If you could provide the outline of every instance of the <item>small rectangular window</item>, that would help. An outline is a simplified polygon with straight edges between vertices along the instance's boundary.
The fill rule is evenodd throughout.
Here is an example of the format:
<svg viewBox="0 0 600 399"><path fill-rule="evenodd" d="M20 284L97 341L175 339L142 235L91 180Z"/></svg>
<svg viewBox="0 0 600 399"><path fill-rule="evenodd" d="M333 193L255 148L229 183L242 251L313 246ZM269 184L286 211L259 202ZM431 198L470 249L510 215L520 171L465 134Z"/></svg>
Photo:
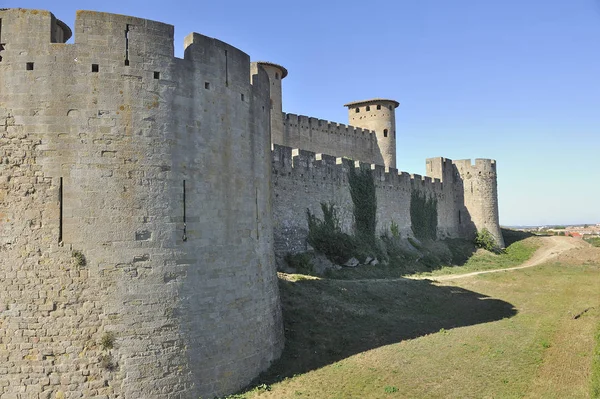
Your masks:
<svg viewBox="0 0 600 399"><path fill-rule="evenodd" d="M26 70L30 71L33 70L34 70L34 63L32 62L27 62L26 65Z"/></svg>
<svg viewBox="0 0 600 399"><path fill-rule="evenodd" d="M99 65L97 64L92 64L92 72L95 73L99 72Z"/></svg>
<svg viewBox="0 0 600 399"><path fill-rule="evenodd" d="M244 101L244 95L242 92L241 97L241 101Z"/></svg>
<svg viewBox="0 0 600 399"><path fill-rule="evenodd" d="M377 105L377 110L381 110L381 105Z"/></svg>
<svg viewBox="0 0 600 399"><path fill-rule="evenodd" d="M154 79L160 79L160 72L156 71L154 71Z"/></svg>
<svg viewBox="0 0 600 399"><path fill-rule="evenodd" d="M209 82L205 82L204 85L205 89L210 89L210 84Z"/></svg>

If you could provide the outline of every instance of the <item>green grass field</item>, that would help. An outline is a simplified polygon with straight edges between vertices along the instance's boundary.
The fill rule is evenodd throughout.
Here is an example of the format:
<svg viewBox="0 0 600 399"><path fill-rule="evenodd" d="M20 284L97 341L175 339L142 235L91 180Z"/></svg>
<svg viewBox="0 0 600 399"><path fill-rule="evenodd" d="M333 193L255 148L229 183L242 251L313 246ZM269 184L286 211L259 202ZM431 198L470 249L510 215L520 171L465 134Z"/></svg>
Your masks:
<svg viewBox="0 0 600 399"><path fill-rule="evenodd" d="M257 388L230 398L556 398L577 398L600 397L600 255L596 261L579 264L576 260L553 263L505 273L486 274L445 283L406 279L342 280L280 274L280 286L283 305L286 345L282 358L256 382ZM505 255L477 254L463 266L452 268L456 273L515 265L530 256L539 241L529 239L513 243Z"/></svg>
<svg viewBox="0 0 600 399"><path fill-rule="evenodd" d="M589 238L585 238L585 242L586 241L592 245L592 246L596 247L600 247L600 237L591 237Z"/></svg>
<svg viewBox="0 0 600 399"><path fill-rule="evenodd" d="M507 247L504 253L496 254L481 250L475 253L461 266L444 266L431 272L419 273L422 276L436 276L460 273L467 273L477 271L515 267L528 260L539 246L539 237L532 237L522 241L518 241Z"/></svg>

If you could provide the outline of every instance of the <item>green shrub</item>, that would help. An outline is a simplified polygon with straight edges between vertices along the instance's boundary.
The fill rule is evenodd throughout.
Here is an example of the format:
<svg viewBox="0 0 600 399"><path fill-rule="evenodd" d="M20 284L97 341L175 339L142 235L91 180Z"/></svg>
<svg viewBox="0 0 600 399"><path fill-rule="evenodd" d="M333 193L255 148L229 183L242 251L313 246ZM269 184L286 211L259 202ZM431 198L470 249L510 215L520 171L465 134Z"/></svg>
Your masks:
<svg viewBox="0 0 600 399"><path fill-rule="evenodd" d="M86 266L87 262L85 256L81 251L77 250L73 250L71 255L75 260L76 265L80 267L82 267Z"/></svg>
<svg viewBox="0 0 600 399"><path fill-rule="evenodd" d="M286 263L291 267L304 274L314 274L314 266L311 260L311 255L306 253L298 253L296 254L286 254L285 259Z"/></svg>
<svg viewBox="0 0 600 399"><path fill-rule="evenodd" d="M491 252L499 252L500 250L495 238L485 227L480 231L478 231L474 241L476 247L485 249Z"/></svg>
<svg viewBox="0 0 600 399"><path fill-rule="evenodd" d="M100 343L101 346L103 350L108 350L113 349L115 340L115 336L113 332L106 332L102 337Z"/></svg>
<svg viewBox="0 0 600 399"><path fill-rule="evenodd" d="M332 204L321 203L321 207L324 215L323 221L318 218L307 209L307 215L309 231L308 238L308 243L318 251L324 254L327 258L336 263L340 264L345 262L357 252L357 244L353 237L347 234L342 232L334 205Z"/></svg>

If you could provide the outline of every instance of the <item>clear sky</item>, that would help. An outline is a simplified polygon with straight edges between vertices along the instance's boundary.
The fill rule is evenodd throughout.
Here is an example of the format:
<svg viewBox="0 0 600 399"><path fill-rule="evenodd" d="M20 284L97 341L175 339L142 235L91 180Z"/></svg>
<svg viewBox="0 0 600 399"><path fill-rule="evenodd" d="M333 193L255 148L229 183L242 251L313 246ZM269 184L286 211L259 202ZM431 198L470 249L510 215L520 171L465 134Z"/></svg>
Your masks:
<svg viewBox="0 0 600 399"><path fill-rule="evenodd" d="M225 41L248 53L252 60L263 60L282 64L290 71L283 83L283 111L347 123L346 102L377 97L396 98L401 104L397 111L398 167L405 172L425 174L425 158L442 156L454 159L475 158L494 158L498 163L500 222L505 225L600 223L600 0L404 0L372 1L365 0L243 1L217 1L61 0L56 2L33 0L0 0L0 6L47 9L73 28L77 8L117 13L152 19L175 25L176 56L183 56L183 36L193 31Z"/></svg>

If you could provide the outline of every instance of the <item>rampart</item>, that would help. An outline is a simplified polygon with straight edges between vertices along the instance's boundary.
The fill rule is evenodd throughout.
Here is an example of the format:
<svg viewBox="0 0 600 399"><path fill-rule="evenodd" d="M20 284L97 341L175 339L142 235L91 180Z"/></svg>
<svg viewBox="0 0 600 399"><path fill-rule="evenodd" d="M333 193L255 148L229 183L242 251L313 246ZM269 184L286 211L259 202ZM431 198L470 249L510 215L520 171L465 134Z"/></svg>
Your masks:
<svg viewBox="0 0 600 399"><path fill-rule="evenodd" d="M240 389L279 356L283 342L276 273L274 269L270 182L269 81L264 69L251 77L249 56L226 43L194 33L186 37L184 60L173 56L173 26L120 15L83 11L77 13L74 44L61 43L71 34L48 11L9 9L0 11L0 272L0 321L1 397L87 397L142 398L211 397Z"/></svg>
<svg viewBox="0 0 600 399"><path fill-rule="evenodd" d="M296 148L300 148L318 153L326 153L338 157L348 157L361 162L383 165L383 159L379 150L376 136L374 132L369 130L301 115L283 113L283 140L274 144Z"/></svg>
<svg viewBox="0 0 600 399"><path fill-rule="evenodd" d="M445 186L439 179L407 173L385 167L282 146L273 145L273 169L272 173L274 198L273 202L275 246L276 253L281 254L300 252L306 250L306 238L308 234L307 209L322 219L321 203L334 204L343 230L349 233L353 232L353 209L348 180L349 168L365 168L371 170L376 189L377 209L377 232L389 231L392 221L398 225L402 237L414 236L411 228L410 209L411 193L416 190L426 195L437 199L438 207L438 238L455 237L459 234L454 216L457 207L452 185Z"/></svg>
<svg viewBox="0 0 600 399"><path fill-rule="evenodd" d="M46 10L2 9L0 13L0 268L0 397L70 397L153 398L210 397L230 393L246 385L280 355L284 343L274 255L306 249L307 209L322 218L320 203L334 203L345 231L353 230L353 209L348 182L349 168L369 168L376 186L378 232L386 231L394 221L403 237L412 236L410 216L411 193L418 191L438 200L438 237L469 237L484 226L499 238L495 161L459 161L431 158L424 177L386 168L376 135L386 146L387 165L395 164L396 131L391 113L362 115L379 128L373 131L291 114L283 114L282 146L271 143L272 117L281 112L281 80L288 71L271 63L268 73L260 62L251 67L249 55L221 41L193 33L186 37L184 59L174 57L172 25L132 17L87 11L77 12L74 44L65 44L73 32ZM373 99L375 108L382 101L398 106L394 100Z"/></svg>

